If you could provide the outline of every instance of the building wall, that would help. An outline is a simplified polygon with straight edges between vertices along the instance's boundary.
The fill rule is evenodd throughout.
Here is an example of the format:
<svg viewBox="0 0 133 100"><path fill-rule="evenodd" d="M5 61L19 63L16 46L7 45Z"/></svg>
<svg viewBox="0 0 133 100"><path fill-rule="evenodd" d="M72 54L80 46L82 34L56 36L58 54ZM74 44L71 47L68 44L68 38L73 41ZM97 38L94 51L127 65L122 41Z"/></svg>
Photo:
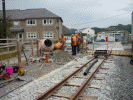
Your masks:
<svg viewBox="0 0 133 100"><path fill-rule="evenodd" d="M30 32L36 32L37 38L43 38L43 33L46 32L52 32L53 34L53 38L49 38L53 40L54 39L58 40L60 35L61 35L62 31L62 24L61 20L53 19L53 24L50 24L44 25L43 22L44 19L34 19L36 20L36 24L34 25L27 25L27 20L21 21L19 21L19 25L14 25L13 28L19 28L24 27L23 39L26 41L30 39L28 38L27 37L27 33ZM14 21L11 22L14 24Z"/></svg>
<svg viewBox="0 0 133 100"><path fill-rule="evenodd" d="M132 39L133 41L133 11L132 13L132 19L131 17L132 20L131 27Z"/></svg>
<svg viewBox="0 0 133 100"><path fill-rule="evenodd" d="M53 24L49 25L50 24L46 25L43 25L43 19L38 19L37 18L36 23L35 25L27 25L27 20L25 20L24 30L25 32L25 38L29 39L27 37L27 32L36 32L37 36L37 38L43 38L43 33L45 32L49 32L49 31L53 33L53 38L50 39L57 39L58 33L58 31L56 27L58 27L57 20L55 19L53 19Z"/></svg>
<svg viewBox="0 0 133 100"><path fill-rule="evenodd" d="M61 35L62 33L62 23L60 19L59 22L59 31L58 40Z"/></svg>
<svg viewBox="0 0 133 100"><path fill-rule="evenodd" d="M113 33L109 33L108 36L108 41L115 41L115 34Z"/></svg>
<svg viewBox="0 0 133 100"><path fill-rule="evenodd" d="M12 28L20 28L24 27L24 21L19 21L19 24L18 25L14 25L14 21L11 21L11 22L13 26Z"/></svg>
<svg viewBox="0 0 133 100"><path fill-rule="evenodd" d="M115 34L115 40L121 41L122 39L121 34Z"/></svg>
<svg viewBox="0 0 133 100"><path fill-rule="evenodd" d="M94 35L95 33L95 31L90 28L87 28L83 30L82 33L91 34L89 35Z"/></svg>
<svg viewBox="0 0 133 100"><path fill-rule="evenodd" d="M18 25L14 25L14 21L11 21L11 22L13 26L12 28L23 28L24 26L24 21L19 21L19 24ZM24 33L22 32L12 32L9 34L11 34L10 38L18 38L18 33Z"/></svg>
<svg viewBox="0 0 133 100"><path fill-rule="evenodd" d="M101 33L103 34L98 34L97 39L97 41L101 41L101 39L104 39L105 41L105 33Z"/></svg>
<svg viewBox="0 0 133 100"><path fill-rule="evenodd" d="M100 40L103 39L106 41L106 36L108 39L108 41L115 41L115 33L101 33L103 34L98 34L97 39L98 41L102 41Z"/></svg>

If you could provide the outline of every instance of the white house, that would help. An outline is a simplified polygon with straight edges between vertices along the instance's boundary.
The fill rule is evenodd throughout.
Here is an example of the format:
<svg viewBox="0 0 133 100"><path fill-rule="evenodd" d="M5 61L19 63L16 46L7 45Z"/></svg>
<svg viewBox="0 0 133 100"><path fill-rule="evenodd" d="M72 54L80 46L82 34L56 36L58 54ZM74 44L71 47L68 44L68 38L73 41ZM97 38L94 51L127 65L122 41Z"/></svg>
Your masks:
<svg viewBox="0 0 133 100"><path fill-rule="evenodd" d="M86 35L83 35L83 38L88 38L88 41L92 41L92 43L95 37L96 39L95 31L93 29L86 27L88 28L85 28L75 31L75 34L81 33ZM71 39L71 36L66 36L67 39Z"/></svg>
<svg viewBox="0 0 133 100"><path fill-rule="evenodd" d="M84 33L88 35L93 35L91 36L95 35L95 31L93 29L89 28L86 28L82 30L82 33Z"/></svg>
<svg viewBox="0 0 133 100"><path fill-rule="evenodd" d="M99 35L97 37L97 41L121 41L122 39L122 38L124 31L112 31L108 32L100 32L96 35Z"/></svg>
<svg viewBox="0 0 133 100"><path fill-rule="evenodd" d="M92 42L96 39L93 39L96 37L95 32L96 31L92 29L87 27L88 28L85 28L81 30L80 31L84 34L86 34L86 38L88 38L88 41Z"/></svg>

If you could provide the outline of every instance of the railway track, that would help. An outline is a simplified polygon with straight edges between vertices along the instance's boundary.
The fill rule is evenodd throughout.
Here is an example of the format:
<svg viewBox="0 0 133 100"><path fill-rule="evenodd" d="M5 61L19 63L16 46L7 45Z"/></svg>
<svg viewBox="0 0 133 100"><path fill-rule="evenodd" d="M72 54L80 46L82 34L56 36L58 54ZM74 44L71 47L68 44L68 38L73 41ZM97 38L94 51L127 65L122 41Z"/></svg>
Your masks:
<svg viewBox="0 0 133 100"><path fill-rule="evenodd" d="M70 75L65 77L63 80L56 84L51 88L41 95L36 98L35 100L47 100L45 99L52 100L48 98L52 97L50 96L55 97L61 97L71 100L79 100L77 99L82 100L82 99L84 100L88 100L88 98L92 99L96 99L96 97L94 96L82 95L82 94L85 90L86 88L89 84L92 79L103 79L99 77L95 77L96 73L100 70L99 69L108 57L107 57L100 59L99 59L98 63L93 66L90 70L89 72L90 72L87 76L83 76L83 72L86 68L87 65L95 59L94 57L91 59L86 63L80 67L78 67L76 71L75 71L71 74ZM65 87L66 86L70 86L71 88L71 89L76 87L75 92L76 93L65 92L63 91L63 87ZM78 80L76 81L74 83L74 80Z"/></svg>

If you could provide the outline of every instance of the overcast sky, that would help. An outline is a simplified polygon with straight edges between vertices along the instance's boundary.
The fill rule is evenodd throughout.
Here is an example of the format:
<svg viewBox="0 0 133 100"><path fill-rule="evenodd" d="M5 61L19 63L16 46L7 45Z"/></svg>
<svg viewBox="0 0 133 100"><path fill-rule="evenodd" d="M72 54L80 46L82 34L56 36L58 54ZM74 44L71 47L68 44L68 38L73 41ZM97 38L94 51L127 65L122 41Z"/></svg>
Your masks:
<svg viewBox="0 0 133 100"><path fill-rule="evenodd" d="M126 24L131 24L131 14L133 10L133 0L5 0L6 2L6 9L22 9L20 10L35 8L45 8L59 16L62 17L63 21L63 24L69 28L74 28L81 29L87 27L98 27L102 28L115 25L121 24L128 25ZM0 10L2 10L2 0L0 0Z"/></svg>

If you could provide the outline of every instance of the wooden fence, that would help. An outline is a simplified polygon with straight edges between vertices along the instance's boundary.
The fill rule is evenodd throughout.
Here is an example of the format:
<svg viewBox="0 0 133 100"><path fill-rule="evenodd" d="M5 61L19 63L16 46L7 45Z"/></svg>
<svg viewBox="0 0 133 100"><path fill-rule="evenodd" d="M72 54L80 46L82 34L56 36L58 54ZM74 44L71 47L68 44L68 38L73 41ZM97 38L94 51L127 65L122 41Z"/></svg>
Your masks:
<svg viewBox="0 0 133 100"><path fill-rule="evenodd" d="M31 45L32 55L33 57L34 55L34 49L33 51L34 47L34 44L38 45L36 46L37 50L37 56L39 56L39 40L37 39L33 41L33 39L29 40L31 41L23 42L19 42L22 40L20 39L15 39L7 38L5 39L0 39L0 41L5 41L6 39L6 43L0 43L0 51L1 49L0 55L1 65L2 63L2 55L9 55L9 54L17 52L18 58L18 64L22 65L21 64L21 50L23 46L24 45L28 44ZM9 59L7 59L8 64L9 66ZM14 49L10 51L10 48L12 48ZM3 49L4 52L2 52Z"/></svg>
<svg viewBox="0 0 133 100"><path fill-rule="evenodd" d="M22 60L21 62L21 53L22 55L21 50L22 49L24 45L25 46L29 45L31 47L30 51L31 49L31 53L34 58L35 56L35 52L37 57L38 56L40 55L39 52L39 40L37 39L33 39L35 40L31 39L29 41L25 42L20 40L22 39L17 39L7 38L5 39L0 39L0 41L6 40L6 43L0 43L0 50L3 49L4 49L4 52L0 52L0 57L1 63L2 65L2 55L10 55L12 53L17 53L18 59L17 57L18 61L18 64L22 65L21 64ZM83 53L84 52L86 52L87 51L88 43L86 38L84 38L84 40L82 44ZM6 59L8 63L9 66L10 64L9 63L9 59ZM37 52L34 51L34 48L36 48ZM13 48L13 50L10 50L10 48ZM51 41L54 43L55 40ZM25 49L24 49L25 51L27 50Z"/></svg>

